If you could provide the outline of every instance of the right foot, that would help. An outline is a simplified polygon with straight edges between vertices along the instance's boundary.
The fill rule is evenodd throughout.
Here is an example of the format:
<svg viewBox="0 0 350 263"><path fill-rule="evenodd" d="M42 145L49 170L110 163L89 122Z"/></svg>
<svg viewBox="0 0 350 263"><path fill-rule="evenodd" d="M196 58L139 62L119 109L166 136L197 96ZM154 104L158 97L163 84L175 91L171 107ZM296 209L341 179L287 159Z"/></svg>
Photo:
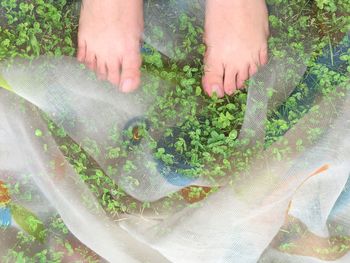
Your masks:
<svg viewBox="0 0 350 263"><path fill-rule="evenodd" d="M141 64L140 45L143 29L143 0L83 0L80 17L79 26L77 59L91 69L95 71L100 79L107 80L119 88L122 92L130 92L136 89L140 82L140 70Z"/></svg>
<svg viewBox="0 0 350 263"><path fill-rule="evenodd" d="M206 0L206 6L205 29L205 43L207 47L205 58L205 73L203 79L203 86L205 90L210 96L215 92L220 97L233 94L235 90L243 88L245 81L257 72L259 66L265 65L268 59L267 54L267 41L269 33L268 17L268 13L265 0Z"/></svg>

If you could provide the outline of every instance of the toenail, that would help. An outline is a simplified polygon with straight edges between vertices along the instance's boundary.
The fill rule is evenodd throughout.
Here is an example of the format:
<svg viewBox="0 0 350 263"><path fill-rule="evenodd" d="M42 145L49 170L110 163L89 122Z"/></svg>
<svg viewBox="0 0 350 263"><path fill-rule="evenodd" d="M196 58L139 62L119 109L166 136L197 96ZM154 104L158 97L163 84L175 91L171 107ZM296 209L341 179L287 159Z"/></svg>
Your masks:
<svg viewBox="0 0 350 263"><path fill-rule="evenodd" d="M132 79L127 79L123 81L122 84L120 88L122 92L127 92L131 91L132 87L132 83L133 83Z"/></svg>
<svg viewBox="0 0 350 263"><path fill-rule="evenodd" d="M222 91L220 88L220 86L216 84L217 85L213 85L211 89L211 95L213 95L214 91L219 97L223 96Z"/></svg>
<svg viewBox="0 0 350 263"><path fill-rule="evenodd" d="M233 94L235 89L233 88L231 88L227 90L226 93L228 95L232 95Z"/></svg>

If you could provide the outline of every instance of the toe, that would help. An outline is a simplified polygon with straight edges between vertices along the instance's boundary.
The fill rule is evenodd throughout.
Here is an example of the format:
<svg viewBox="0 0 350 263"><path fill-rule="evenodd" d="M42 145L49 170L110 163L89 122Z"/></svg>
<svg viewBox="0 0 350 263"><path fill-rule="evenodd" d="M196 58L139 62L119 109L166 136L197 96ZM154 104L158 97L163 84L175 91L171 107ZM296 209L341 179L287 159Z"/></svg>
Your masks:
<svg viewBox="0 0 350 263"><path fill-rule="evenodd" d="M206 72L204 76L202 81L205 92L210 96L213 96L214 92L215 92L218 97L222 97L224 96L223 81L223 74L210 72Z"/></svg>
<svg viewBox="0 0 350 263"><path fill-rule="evenodd" d="M106 60L100 59L98 57L97 62L97 74L100 80L106 80L107 78L107 69L105 61Z"/></svg>
<svg viewBox="0 0 350 263"><path fill-rule="evenodd" d="M219 62L211 62L207 61L206 63L205 61L205 73L203 77L202 82L205 92L210 96L212 96L214 92L216 93L218 97L223 97L224 95L224 69L223 65Z"/></svg>
<svg viewBox="0 0 350 263"><path fill-rule="evenodd" d="M122 92L131 92L137 89L140 84L140 80L141 74L140 70L141 64L141 57L139 53L135 52L134 54L129 54L123 58L122 63L122 67L121 84L120 88Z"/></svg>
<svg viewBox="0 0 350 263"><path fill-rule="evenodd" d="M97 64L96 65L97 60L96 62L96 57L95 53L87 51L86 54L85 61L85 65L90 69L94 71L95 71Z"/></svg>
<svg viewBox="0 0 350 263"><path fill-rule="evenodd" d="M260 52L259 58L260 60L260 64L262 65L266 65L268 62L268 52L266 47L265 47L261 49Z"/></svg>
<svg viewBox="0 0 350 263"><path fill-rule="evenodd" d="M258 69L258 67L256 63L255 62L251 62L253 63L250 63L248 73L249 73L249 77L251 77L255 74L257 73Z"/></svg>
<svg viewBox="0 0 350 263"><path fill-rule="evenodd" d="M237 71L232 69L230 70L229 68L225 68L224 85L224 90L226 94L231 95L232 95L237 88L237 81L236 83L237 77Z"/></svg>
<svg viewBox="0 0 350 263"><path fill-rule="evenodd" d="M248 79L249 75L248 69L249 71L249 65L246 65L248 66L242 68L238 73L237 78L237 88L240 89L244 87L244 82Z"/></svg>
<svg viewBox="0 0 350 263"><path fill-rule="evenodd" d="M77 59L79 62L83 62L85 61L86 53L86 42L82 40L78 40L78 46L77 55Z"/></svg>
<svg viewBox="0 0 350 263"><path fill-rule="evenodd" d="M107 62L106 66L107 70L107 80L111 83L117 87L119 87L120 81L120 74L121 64L119 60L118 59L111 61Z"/></svg>

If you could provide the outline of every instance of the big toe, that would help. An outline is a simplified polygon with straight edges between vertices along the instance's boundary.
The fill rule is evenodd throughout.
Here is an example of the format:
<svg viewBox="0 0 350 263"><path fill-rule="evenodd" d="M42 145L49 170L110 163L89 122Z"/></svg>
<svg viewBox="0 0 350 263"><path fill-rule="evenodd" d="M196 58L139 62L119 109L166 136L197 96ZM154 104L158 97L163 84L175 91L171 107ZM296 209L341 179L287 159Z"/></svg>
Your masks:
<svg viewBox="0 0 350 263"><path fill-rule="evenodd" d="M205 72L202 81L203 86L206 93L210 96L212 96L215 92L218 97L223 97L224 95L224 69L222 64L218 62L213 62L207 61L205 67Z"/></svg>
<svg viewBox="0 0 350 263"><path fill-rule="evenodd" d="M134 53L130 53L123 58L122 63L121 83L120 88L121 91L126 93L131 92L137 89L140 84L141 73L140 69L141 65L141 57L139 52L132 52Z"/></svg>

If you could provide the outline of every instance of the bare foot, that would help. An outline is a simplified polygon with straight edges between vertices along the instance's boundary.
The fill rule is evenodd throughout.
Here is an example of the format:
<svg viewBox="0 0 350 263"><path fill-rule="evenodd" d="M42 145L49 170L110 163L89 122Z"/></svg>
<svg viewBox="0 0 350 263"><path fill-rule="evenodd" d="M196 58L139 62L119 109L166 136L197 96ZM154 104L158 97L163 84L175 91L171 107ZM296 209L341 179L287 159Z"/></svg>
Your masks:
<svg viewBox="0 0 350 263"><path fill-rule="evenodd" d="M138 86L140 82L140 68L141 64L140 47L140 41L142 36L143 26L143 0L83 0L80 17L78 40L78 50L77 57L79 61L86 64L90 69L95 71L100 79L107 80L119 87L122 92L129 92L135 90Z"/></svg>
<svg viewBox="0 0 350 263"><path fill-rule="evenodd" d="M203 86L205 91L211 96L214 91L220 98L226 94L231 95L238 88L243 88L245 81L257 72L259 66L266 64L268 59L267 48L267 41L269 33L268 17L268 13L265 0L234 0L230 1L224 0L207 0L206 7L205 32L204 40L207 47L205 58L205 74L203 78Z"/></svg>

